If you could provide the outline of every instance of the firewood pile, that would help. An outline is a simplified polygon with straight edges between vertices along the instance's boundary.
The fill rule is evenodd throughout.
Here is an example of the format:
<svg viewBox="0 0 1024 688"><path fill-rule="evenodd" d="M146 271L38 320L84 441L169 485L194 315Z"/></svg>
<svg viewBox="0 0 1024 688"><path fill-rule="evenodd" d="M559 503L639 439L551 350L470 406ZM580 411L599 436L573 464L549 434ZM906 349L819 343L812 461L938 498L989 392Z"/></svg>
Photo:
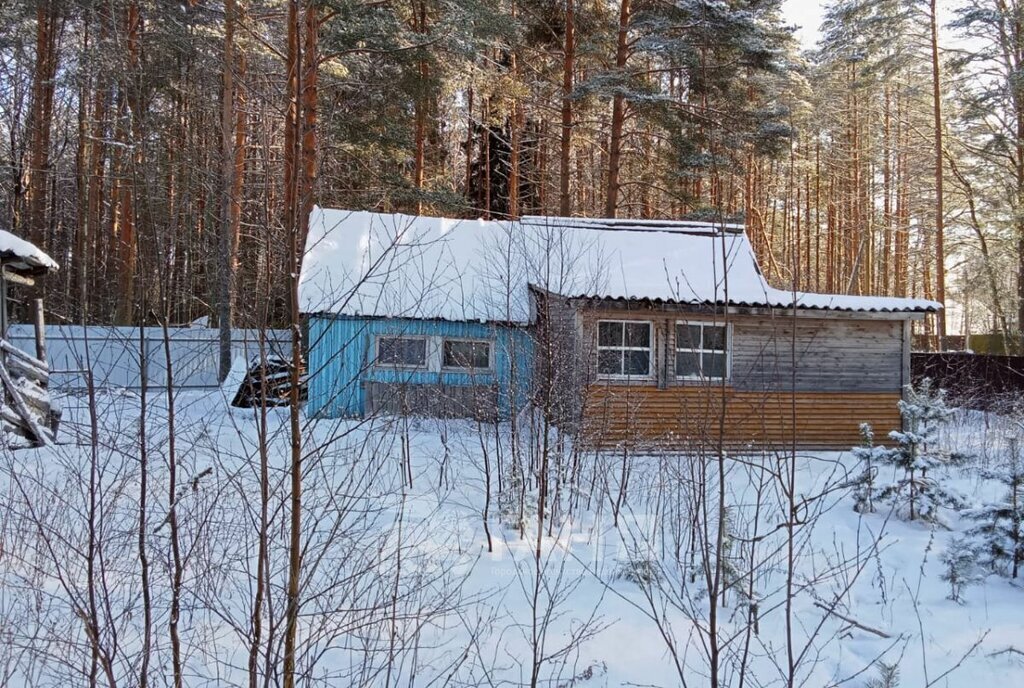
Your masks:
<svg viewBox="0 0 1024 688"><path fill-rule="evenodd" d="M265 359L265 363L258 358L252 360L240 385L231 403L233 407L248 408L257 407L261 405L271 407L286 406L290 403L292 368L291 361L278 356L270 356ZM299 399L304 402L307 398L306 372L304 363L300 373Z"/></svg>
<svg viewBox="0 0 1024 688"><path fill-rule="evenodd" d="M52 406L48 389L49 379L48 364L18 349L5 340L0 340L0 382L3 388L3 402L0 408L0 426L5 431L24 437L33 447L54 444L60 412Z"/></svg>

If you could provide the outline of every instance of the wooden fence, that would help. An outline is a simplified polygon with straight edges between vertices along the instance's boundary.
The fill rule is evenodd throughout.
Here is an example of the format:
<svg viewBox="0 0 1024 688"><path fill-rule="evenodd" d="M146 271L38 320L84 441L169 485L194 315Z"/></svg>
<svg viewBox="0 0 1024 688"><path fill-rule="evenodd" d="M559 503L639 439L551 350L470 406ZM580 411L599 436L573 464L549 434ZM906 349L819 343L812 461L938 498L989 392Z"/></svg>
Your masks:
<svg viewBox="0 0 1024 688"><path fill-rule="evenodd" d="M982 409L1006 409L1024 403L1024 356L989 355L958 352L939 353L914 353L911 357L912 378L916 381L928 376L940 387L947 390L950 401L959 405Z"/></svg>

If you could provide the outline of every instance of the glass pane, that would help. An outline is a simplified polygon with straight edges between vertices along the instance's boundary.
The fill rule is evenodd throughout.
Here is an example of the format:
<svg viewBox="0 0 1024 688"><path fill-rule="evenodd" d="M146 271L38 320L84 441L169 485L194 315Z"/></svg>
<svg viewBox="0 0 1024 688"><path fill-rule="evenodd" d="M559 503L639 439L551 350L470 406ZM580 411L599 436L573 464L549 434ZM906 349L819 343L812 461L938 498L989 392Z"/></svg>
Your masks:
<svg viewBox="0 0 1024 688"><path fill-rule="evenodd" d="M725 332L726 328L723 326L705 326L704 331L703 348L712 350L721 351L725 351L726 336Z"/></svg>
<svg viewBox="0 0 1024 688"><path fill-rule="evenodd" d="M459 368L489 368L490 345L486 342L451 340L446 340L443 345L443 366Z"/></svg>
<svg viewBox="0 0 1024 688"><path fill-rule="evenodd" d="M680 377L698 377L700 373L699 358L700 354L686 351L680 351L676 353L676 375Z"/></svg>
<svg viewBox="0 0 1024 688"><path fill-rule="evenodd" d="M490 344L486 342L473 342L473 355L472 357L473 367L478 368L490 368Z"/></svg>
<svg viewBox="0 0 1024 688"><path fill-rule="evenodd" d="M720 379L725 377L726 369L726 358L725 354L703 354L704 377Z"/></svg>
<svg viewBox="0 0 1024 688"><path fill-rule="evenodd" d="M643 376L649 375L650 371L650 355L649 351L624 351L624 374L628 375Z"/></svg>
<svg viewBox="0 0 1024 688"><path fill-rule="evenodd" d="M626 330L625 337L625 345L628 347L639 347L650 348L650 327L649 323L644 322L642 323L627 323L625 326Z"/></svg>
<svg viewBox="0 0 1024 688"><path fill-rule="evenodd" d="M388 365L423 366L426 362L426 340L417 338L382 337L378 341L378 363Z"/></svg>
<svg viewBox="0 0 1024 688"><path fill-rule="evenodd" d="M604 321L598 323L598 340L599 346L621 346L623 341L623 323L617 322L608 322Z"/></svg>
<svg viewBox="0 0 1024 688"><path fill-rule="evenodd" d="M598 373L605 375L617 375L622 374L622 350L599 350L598 355Z"/></svg>
<svg viewBox="0 0 1024 688"><path fill-rule="evenodd" d="M684 350L700 349L700 326L696 325L676 324L676 348Z"/></svg>

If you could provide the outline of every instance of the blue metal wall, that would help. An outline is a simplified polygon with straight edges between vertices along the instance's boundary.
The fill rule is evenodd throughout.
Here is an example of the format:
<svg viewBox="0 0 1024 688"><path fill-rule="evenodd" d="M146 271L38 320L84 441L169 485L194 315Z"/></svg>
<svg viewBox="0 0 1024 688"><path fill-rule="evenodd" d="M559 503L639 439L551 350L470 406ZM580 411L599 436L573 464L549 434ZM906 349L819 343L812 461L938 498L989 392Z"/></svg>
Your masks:
<svg viewBox="0 0 1024 688"><path fill-rule="evenodd" d="M526 405L533 371L533 342L529 332L522 328L487 323L389 318L364 318L352 316L313 316L308 317L308 414L324 417L350 417L363 415L366 409L363 383L367 381L404 384L442 384L448 386L499 385L499 414L504 418ZM468 373L393 370L373 367L375 336L382 335L418 335L494 340L493 371Z"/></svg>

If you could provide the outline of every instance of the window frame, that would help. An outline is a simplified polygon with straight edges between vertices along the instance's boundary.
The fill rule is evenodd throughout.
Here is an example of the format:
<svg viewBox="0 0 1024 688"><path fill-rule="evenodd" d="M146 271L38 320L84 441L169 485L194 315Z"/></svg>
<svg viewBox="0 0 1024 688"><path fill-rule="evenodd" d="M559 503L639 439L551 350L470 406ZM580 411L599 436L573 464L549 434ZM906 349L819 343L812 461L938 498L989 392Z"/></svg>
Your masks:
<svg viewBox="0 0 1024 688"><path fill-rule="evenodd" d="M672 339L672 372L675 380L679 382L692 382L707 383L728 382L731 378L731 354L733 341L732 332L732 323L720 321L694 320L675 320L673 324ZM701 348L680 348L677 330L680 325L687 326L701 326ZM677 355L681 352L698 353L700 372L696 375L678 375ZM704 375L703 354L725 355L725 369L722 377ZM715 327L724 329L724 350L708 349L703 348L704 332L704 327Z"/></svg>
<svg viewBox="0 0 1024 688"><path fill-rule="evenodd" d="M596 359L596 372L598 380L635 380L650 381L654 377L656 370L654 357L656 332L653 320L600 318L595 322L594 336ZM613 350L621 352L632 351L646 351L648 355L648 370L646 374L640 375L621 373L600 373L600 356L602 350ZM623 345L617 346L601 346L600 341L600 327L602 323L639 324L647 324L649 333L649 343L647 347L633 347L625 346L625 330L623 330ZM620 369L624 369L624 360Z"/></svg>
<svg viewBox="0 0 1024 688"><path fill-rule="evenodd" d="M427 335L421 335L415 334L411 335L387 333L379 333L374 335L374 367L389 370L424 371L429 371L431 366L431 338ZM380 345L382 339L409 340L424 341L424 359L422 364L394 363L382 362L380 356Z"/></svg>
<svg viewBox="0 0 1024 688"><path fill-rule="evenodd" d="M447 373L479 374L493 372L495 363L495 340L485 338L463 337L451 337L443 336L438 338L439 343L438 348L438 362L440 371ZM444 356L444 352L445 344L449 342L462 342L478 344L486 344L488 348L488 365L485 367L475 367L449 366L445 365Z"/></svg>

